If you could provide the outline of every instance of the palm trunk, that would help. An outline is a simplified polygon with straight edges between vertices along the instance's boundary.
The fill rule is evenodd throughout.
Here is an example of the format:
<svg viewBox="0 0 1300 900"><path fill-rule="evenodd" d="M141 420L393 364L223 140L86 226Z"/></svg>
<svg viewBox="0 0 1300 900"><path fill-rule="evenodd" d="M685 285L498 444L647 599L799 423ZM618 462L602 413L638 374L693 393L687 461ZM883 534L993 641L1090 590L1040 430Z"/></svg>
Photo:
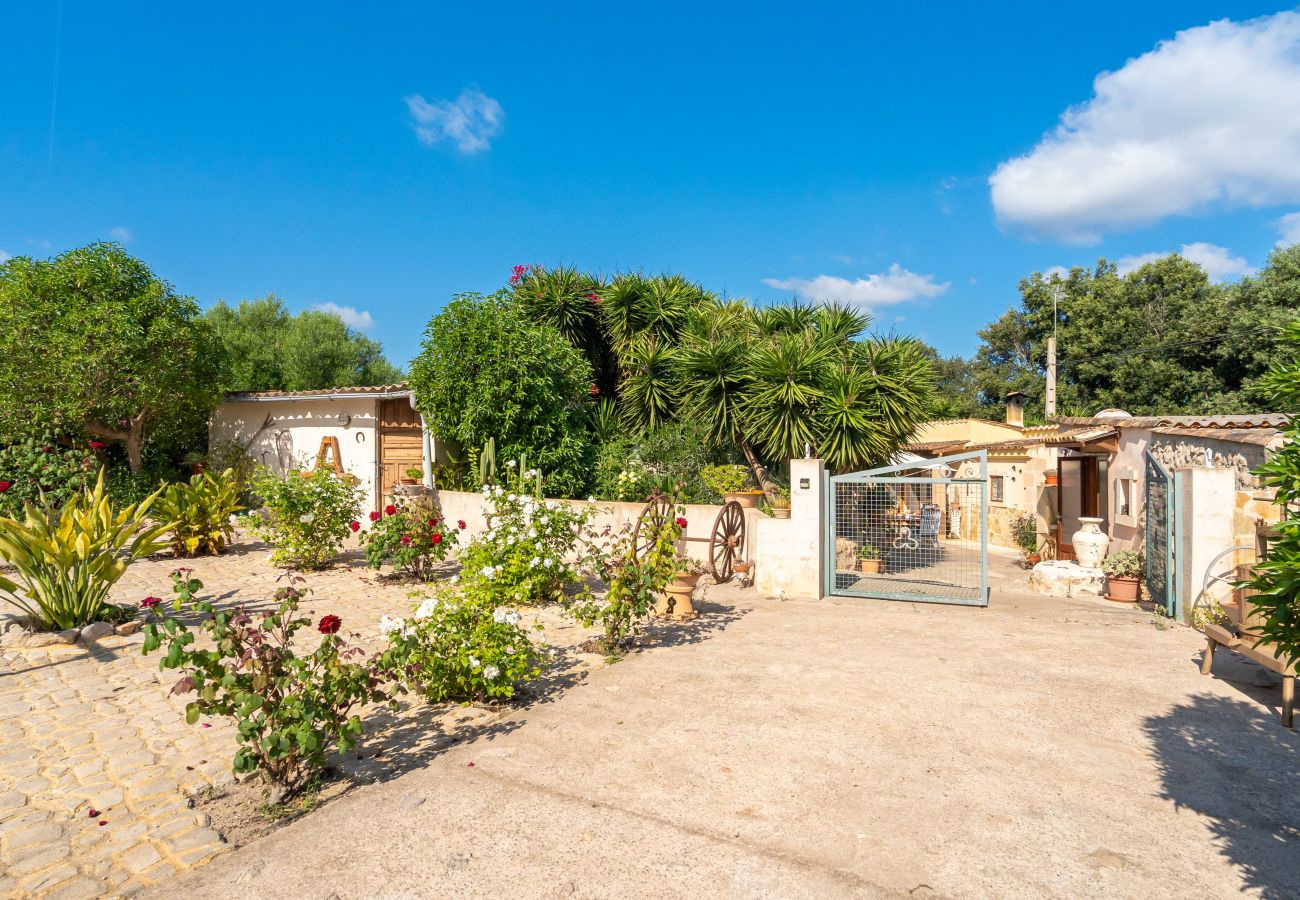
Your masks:
<svg viewBox="0 0 1300 900"><path fill-rule="evenodd" d="M778 484L772 479L766 468L762 463L749 441L743 437L738 438L738 444L750 467L755 480L761 487L770 502L778 495L780 489Z"/></svg>

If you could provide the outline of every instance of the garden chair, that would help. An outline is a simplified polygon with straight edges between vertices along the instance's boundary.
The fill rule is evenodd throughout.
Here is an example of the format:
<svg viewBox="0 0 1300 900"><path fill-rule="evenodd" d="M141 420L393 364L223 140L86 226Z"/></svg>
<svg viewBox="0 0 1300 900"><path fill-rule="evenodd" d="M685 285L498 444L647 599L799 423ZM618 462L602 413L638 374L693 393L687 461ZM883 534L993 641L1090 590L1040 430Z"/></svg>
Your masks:
<svg viewBox="0 0 1300 900"><path fill-rule="evenodd" d="M936 550L940 549L938 538L939 536L942 517L942 512L940 506L933 504L926 504L921 507L918 531L918 539L921 547Z"/></svg>

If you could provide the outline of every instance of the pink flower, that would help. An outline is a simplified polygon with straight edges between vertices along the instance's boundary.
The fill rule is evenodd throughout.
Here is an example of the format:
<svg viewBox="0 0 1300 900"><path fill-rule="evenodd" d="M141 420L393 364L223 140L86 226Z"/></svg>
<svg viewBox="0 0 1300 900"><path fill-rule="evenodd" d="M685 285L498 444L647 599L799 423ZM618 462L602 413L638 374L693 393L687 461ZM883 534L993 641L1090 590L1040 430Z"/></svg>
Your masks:
<svg viewBox="0 0 1300 900"><path fill-rule="evenodd" d="M403 546L409 546L412 540L410 535L406 534L401 536L401 542Z"/></svg>
<svg viewBox="0 0 1300 900"><path fill-rule="evenodd" d="M353 520L350 524L350 528L353 533L355 533L359 531L361 527L361 523L357 521Z"/></svg>
<svg viewBox="0 0 1300 900"><path fill-rule="evenodd" d="M687 528L688 522L686 518L680 516L676 518L676 524L681 528Z"/></svg>
<svg viewBox="0 0 1300 900"><path fill-rule="evenodd" d="M151 609L161 604L162 599L154 596L149 596L143 599L140 604L142 608Z"/></svg>
<svg viewBox="0 0 1300 900"><path fill-rule="evenodd" d="M600 297L594 292L589 292L585 295L588 302L594 305L599 305L601 301Z"/></svg>
<svg viewBox="0 0 1300 900"><path fill-rule="evenodd" d="M526 272L529 270L530 266L526 265L514 265L512 268L512 274L508 282L512 285L518 284Z"/></svg>
<svg viewBox="0 0 1300 900"><path fill-rule="evenodd" d="M381 518L381 514L377 511L372 511L369 515L370 521L375 522Z"/></svg>

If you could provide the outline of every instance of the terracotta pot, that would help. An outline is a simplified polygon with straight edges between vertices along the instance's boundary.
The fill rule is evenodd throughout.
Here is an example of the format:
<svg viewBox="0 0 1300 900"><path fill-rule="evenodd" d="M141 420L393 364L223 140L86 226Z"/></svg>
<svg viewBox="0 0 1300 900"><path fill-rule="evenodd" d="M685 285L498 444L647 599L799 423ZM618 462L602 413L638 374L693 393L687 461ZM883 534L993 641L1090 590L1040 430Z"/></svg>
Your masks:
<svg viewBox="0 0 1300 900"><path fill-rule="evenodd" d="M873 574L879 574L881 571L881 559L863 559L859 558L859 570L864 573Z"/></svg>
<svg viewBox="0 0 1300 900"><path fill-rule="evenodd" d="M1107 576L1107 599L1117 602L1135 602L1139 599L1140 587L1140 579L1136 577L1127 577Z"/></svg>
<svg viewBox="0 0 1300 900"><path fill-rule="evenodd" d="M755 491L751 491L731 492L724 494L724 501L728 503L735 502L744 508L755 508L758 498L762 496L763 491Z"/></svg>
<svg viewBox="0 0 1300 900"><path fill-rule="evenodd" d="M1059 471L1055 470L1051 470L1044 474L1044 485L1050 487L1057 486L1059 483Z"/></svg>
<svg viewBox="0 0 1300 900"><path fill-rule="evenodd" d="M1041 560L1041 556L1036 553L1034 554L1029 554L1026 559L1030 566L1037 565Z"/></svg>
<svg viewBox="0 0 1300 900"><path fill-rule="evenodd" d="M773 507L771 510L773 517L777 519L789 519L791 514L791 510L789 507L781 508Z"/></svg>
<svg viewBox="0 0 1300 900"><path fill-rule="evenodd" d="M749 574L752 569L753 564L749 562L736 562L733 566L735 572L742 575Z"/></svg>
<svg viewBox="0 0 1300 900"><path fill-rule="evenodd" d="M692 601L692 596L701 575L678 575L672 583L663 592L656 603L655 610L656 615L674 619L688 619L696 616Z"/></svg>

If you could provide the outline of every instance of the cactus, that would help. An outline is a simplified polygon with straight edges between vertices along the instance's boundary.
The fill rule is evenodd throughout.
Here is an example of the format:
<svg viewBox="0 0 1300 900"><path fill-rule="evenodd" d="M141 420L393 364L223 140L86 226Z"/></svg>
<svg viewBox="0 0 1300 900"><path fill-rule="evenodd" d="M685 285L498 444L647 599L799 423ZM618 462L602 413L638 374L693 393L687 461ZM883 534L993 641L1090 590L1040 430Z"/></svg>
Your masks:
<svg viewBox="0 0 1300 900"><path fill-rule="evenodd" d="M485 443L478 461L479 480L481 484L495 483L497 474L496 459L496 445L494 437L489 437Z"/></svg>

